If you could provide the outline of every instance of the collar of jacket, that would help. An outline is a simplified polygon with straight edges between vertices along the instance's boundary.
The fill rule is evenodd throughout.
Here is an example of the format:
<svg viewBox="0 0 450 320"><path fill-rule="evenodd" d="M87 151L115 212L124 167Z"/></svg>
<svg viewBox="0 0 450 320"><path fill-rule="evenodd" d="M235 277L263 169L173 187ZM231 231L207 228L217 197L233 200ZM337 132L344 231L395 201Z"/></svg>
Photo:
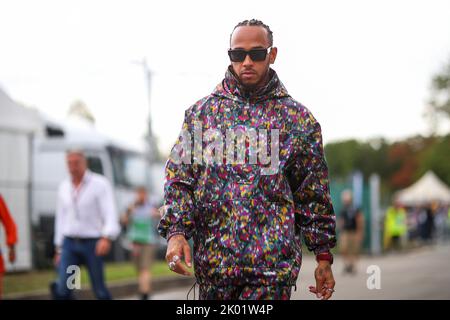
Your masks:
<svg viewBox="0 0 450 320"><path fill-rule="evenodd" d="M276 72L271 67L269 70L269 82L264 86L259 88L255 91L249 92L244 88L234 73L230 64L225 74L225 77L219 85L214 89L213 95L226 98L237 101L248 102L250 101L255 102L286 97L290 97L286 89L278 77Z"/></svg>

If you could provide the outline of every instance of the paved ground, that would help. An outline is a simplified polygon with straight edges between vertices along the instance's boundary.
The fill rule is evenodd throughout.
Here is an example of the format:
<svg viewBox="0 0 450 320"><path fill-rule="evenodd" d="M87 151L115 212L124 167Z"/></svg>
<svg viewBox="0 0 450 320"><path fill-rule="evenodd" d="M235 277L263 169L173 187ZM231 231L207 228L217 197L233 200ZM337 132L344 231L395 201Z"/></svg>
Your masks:
<svg viewBox="0 0 450 320"><path fill-rule="evenodd" d="M358 272L355 276L342 275L342 261L340 257L336 257L333 267L336 281L336 291L333 299L450 299L450 244L419 248L410 252L374 257L362 257L358 266ZM308 292L308 286L315 283L313 273L316 264L312 257L305 257L297 286L297 291L292 293L292 299L310 300L317 298ZM156 293L152 299L171 300L178 300L185 299L190 287ZM368 290L367 281L370 276L367 272L367 268L372 265L378 266L380 271L380 289ZM193 291L188 298L193 299ZM198 296L198 286L197 288L196 297Z"/></svg>

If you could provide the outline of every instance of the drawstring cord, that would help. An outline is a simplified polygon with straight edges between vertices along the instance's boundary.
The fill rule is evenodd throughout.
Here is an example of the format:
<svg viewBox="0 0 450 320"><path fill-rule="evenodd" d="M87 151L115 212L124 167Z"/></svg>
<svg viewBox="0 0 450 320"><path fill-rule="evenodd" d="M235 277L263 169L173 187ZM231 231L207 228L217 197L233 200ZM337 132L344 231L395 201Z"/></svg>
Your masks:
<svg viewBox="0 0 450 320"><path fill-rule="evenodd" d="M194 296L193 300L195 300L195 286L197 285L197 281L195 281L193 285L192 287L191 285L191 287L187 294L187 300L189 300L189 296L193 288L194 292Z"/></svg>

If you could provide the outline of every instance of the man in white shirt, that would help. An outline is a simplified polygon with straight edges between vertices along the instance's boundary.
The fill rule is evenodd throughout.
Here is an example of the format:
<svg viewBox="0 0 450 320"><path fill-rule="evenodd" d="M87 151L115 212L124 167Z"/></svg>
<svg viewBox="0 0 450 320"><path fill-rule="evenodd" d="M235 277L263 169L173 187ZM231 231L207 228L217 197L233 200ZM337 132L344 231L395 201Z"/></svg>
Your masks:
<svg viewBox="0 0 450 320"><path fill-rule="evenodd" d="M111 295L105 285L103 267L103 257L109 252L112 240L116 238L120 231L119 220L115 204L112 187L109 181L104 176L88 171L86 158L83 152L79 150L72 150L67 152L66 157L70 177L61 183L59 189L55 225L55 234L54 243L56 248L55 263L58 267L59 277L54 294L56 299L72 299L72 286L70 277L74 275L73 266L86 265L88 270L93 290L98 299L111 299Z"/></svg>

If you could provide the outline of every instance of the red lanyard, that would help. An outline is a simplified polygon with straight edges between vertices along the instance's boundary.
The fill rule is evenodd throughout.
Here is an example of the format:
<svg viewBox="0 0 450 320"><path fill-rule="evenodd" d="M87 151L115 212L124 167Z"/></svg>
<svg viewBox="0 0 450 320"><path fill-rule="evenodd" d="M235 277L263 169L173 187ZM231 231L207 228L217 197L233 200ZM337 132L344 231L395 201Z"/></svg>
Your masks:
<svg viewBox="0 0 450 320"><path fill-rule="evenodd" d="M78 202L83 189L86 189L88 180L88 177L84 176L82 180L78 186L76 187L73 186L73 182L72 185L72 191L71 189L72 197L72 203L75 213L75 218L78 220L80 216L79 217Z"/></svg>

